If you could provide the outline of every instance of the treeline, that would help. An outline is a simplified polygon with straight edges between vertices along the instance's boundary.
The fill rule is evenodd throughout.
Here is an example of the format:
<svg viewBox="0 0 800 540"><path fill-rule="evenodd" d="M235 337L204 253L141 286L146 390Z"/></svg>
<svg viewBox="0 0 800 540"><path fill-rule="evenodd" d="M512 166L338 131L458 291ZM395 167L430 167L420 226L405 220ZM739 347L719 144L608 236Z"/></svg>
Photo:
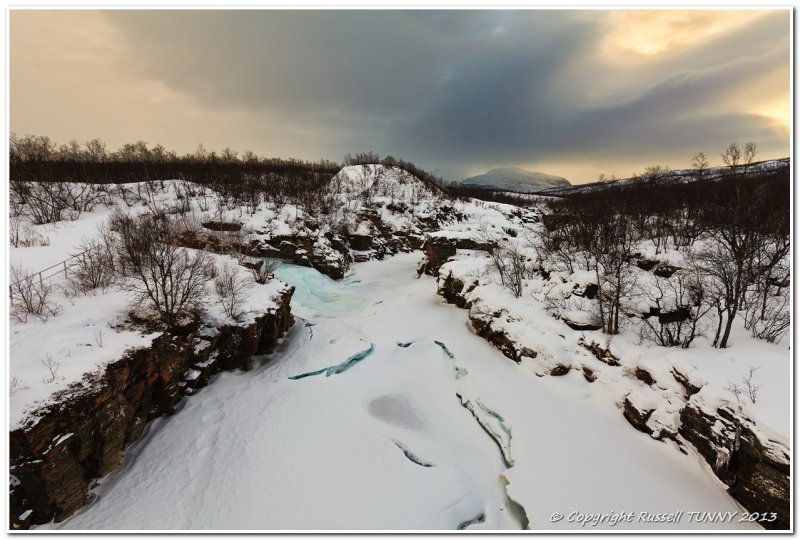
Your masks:
<svg viewBox="0 0 800 540"><path fill-rule="evenodd" d="M71 182L92 184L111 183L115 184L153 180L178 179L209 186L216 191L235 198L244 198L246 193L255 191L266 194L277 194L289 197L318 188L340 169L341 165L327 160L312 161L260 157L249 151L240 154L227 147L220 153L207 151L201 144L195 152L180 155L158 144L152 147L143 141L126 144L115 151L109 151L105 143L97 139L82 143L74 140L67 144L57 144L45 136L18 136L11 134L9 173L11 184L28 182L51 183Z"/></svg>
<svg viewBox="0 0 800 540"><path fill-rule="evenodd" d="M21 137L12 133L10 140L10 179L11 183L28 182L41 182L45 183L68 182L96 184L112 183L116 184L154 180L177 179L202 184L235 199L252 198L255 191L267 196L297 197L308 192L317 190L342 168L342 164L328 160L308 161L296 159L266 158L249 151L240 153L227 147L220 152L208 151L200 144L195 152L181 155L158 144L150 146L144 141L126 144L114 151L109 150L103 141L95 139L83 143L73 140L66 144L57 144L48 137L31 135ZM377 164L398 167L416 176L427 184L442 188L442 180L412 163L392 156L381 157L372 152L345 155L344 165Z"/></svg>
<svg viewBox="0 0 800 540"><path fill-rule="evenodd" d="M732 166L732 172L722 181L699 180L686 183L659 182L660 174L641 182L635 182L577 194L549 202L549 214L543 217L545 228L539 240L542 258L567 271L590 270L597 276L599 322L607 333L617 333L627 309L625 304L638 295L664 311L668 310L678 315L645 321L649 337L663 345L688 346L697 334L699 321L709 312L717 315L713 344L721 349L727 346L735 316L741 316L754 335L774 342L789 326L788 295L783 291L789 282L790 178L789 170L737 172ZM677 249L684 252L686 264L669 279L660 279L652 286L638 287L632 270L639 260L641 242L652 242L656 253Z"/></svg>

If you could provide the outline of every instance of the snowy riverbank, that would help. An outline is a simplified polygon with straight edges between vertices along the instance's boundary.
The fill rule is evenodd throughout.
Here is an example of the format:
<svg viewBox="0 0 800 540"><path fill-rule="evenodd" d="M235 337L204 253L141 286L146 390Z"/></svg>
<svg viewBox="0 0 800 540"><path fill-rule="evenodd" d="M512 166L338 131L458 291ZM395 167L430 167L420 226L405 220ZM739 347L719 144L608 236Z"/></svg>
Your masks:
<svg viewBox="0 0 800 540"><path fill-rule="evenodd" d="M570 514L636 513L635 522L616 524L615 529L753 528L747 523L658 522L638 519L640 513L737 512L741 510L697 454L684 455L664 443L645 437L628 424L605 393L574 371L563 377L537 377L470 332L465 311L442 304L431 276L414 277L419 254L401 254L389 259L354 265L355 274L343 283L333 282L312 270L287 267L277 275L299 287L291 309L300 319L277 353L281 359L248 372L220 373L213 384L188 399L179 414L158 421L128 459L128 465L96 488L97 502L56 527L62 529L160 529L381 530L488 529L582 529ZM353 356L362 356L347 368L296 379L289 378L341 364ZM568 517L551 522L557 512ZM596 528L611 528L607 520Z"/></svg>

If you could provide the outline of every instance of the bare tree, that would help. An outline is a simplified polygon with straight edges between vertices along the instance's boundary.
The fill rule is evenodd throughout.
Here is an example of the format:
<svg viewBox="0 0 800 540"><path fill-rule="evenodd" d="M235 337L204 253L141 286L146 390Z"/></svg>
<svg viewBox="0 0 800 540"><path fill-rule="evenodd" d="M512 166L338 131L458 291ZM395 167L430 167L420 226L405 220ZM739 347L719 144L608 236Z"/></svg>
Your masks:
<svg viewBox="0 0 800 540"><path fill-rule="evenodd" d="M706 156L703 152L700 152L694 156L691 161L691 165L694 170L696 181L702 181L705 177L709 164L709 162Z"/></svg>
<svg viewBox="0 0 800 540"><path fill-rule="evenodd" d="M246 284L244 280L240 278L237 268L225 264L221 269L217 271L217 276L214 280L215 290L220 303L226 315L235 320L238 321L243 314L243 306L245 298L245 292Z"/></svg>
<svg viewBox="0 0 800 540"><path fill-rule="evenodd" d="M205 251L184 249L176 245L174 226L165 215L144 215L135 217L117 213L112 219L112 226L118 233L117 253L131 279L123 282L123 287L136 295L137 300L147 302L157 311L162 322L171 328L176 326L183 315L200 308L205 300L206 284L211 278L213 264Z"/></svg>
<svg viewBox="0 0 800 540"><path fill-rule="evenodd" d="M635 240L632 229L624 216L618 215L614 216L608 215L603 220L594 223L596 234L591 250L595 261L594 269L598 287L597 295L599 314L605 332L609 334L619 334L622 301L635 289L636 281L630 264Z"/></svg>
<svg viewBox="0 0 800 540"><path fill-rule="evenodd" d="M737 142L732 142L726 148L721 155L723 162L732 170L739 165L742 157L742 152Z"/></svg>
<svg viewBox="0 0 800 540"><path fill-rule="evenodd" d="M642 337L653 341L662 346L688 348L697 336L702 334L704 328L700 326L701 319L712 309L700 280L697 276L686 271L679 271L670 278L656 278L655 282L642 287L642 295L657 307L658 313L653 316L643 318Z"/></svg>
<svg viewBox="0 0 800 540"><path fill-rule="evenodd" d="M744 155L744 164L748 165L752 164L755 160L758 151L756 143L752 142L748 142L745 144Z"/></svg>

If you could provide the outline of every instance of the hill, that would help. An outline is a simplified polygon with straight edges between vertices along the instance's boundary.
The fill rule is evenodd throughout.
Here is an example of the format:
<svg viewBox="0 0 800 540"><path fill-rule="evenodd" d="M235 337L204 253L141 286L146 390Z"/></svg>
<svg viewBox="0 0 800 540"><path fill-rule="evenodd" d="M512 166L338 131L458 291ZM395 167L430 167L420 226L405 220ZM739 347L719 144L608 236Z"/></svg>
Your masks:
<svg viewBox="0 0 800 540"><path fill-rule="evenodd" d="M540 195L555 196L566 196L595 191L611 187L618 187L632 185L639 183L654 182L661 184L668 184L689 183L697 180L697 172L693 169L678 169L666 171L655 177L644 175L623 179L601 182L596 182L579 185L559 186L540 191ZM728 166L712 167L704 171L703 179L709 181L719 181L731 177L732 173L741 174L752 176L767 172L779 171L790 168L790 158L767 160L747 165L740 165L733 170Z"/></svg>
<svg viewBox="0 0 800 540"><path fill-rule="evenodd" d="M532 172L516 167L505 167L490 170L484 174L467 178L462 181L462 185L490 189L497 189L527 193L532 193L547 189L571 187L570 182L564 178L539 172Z"/></svg>

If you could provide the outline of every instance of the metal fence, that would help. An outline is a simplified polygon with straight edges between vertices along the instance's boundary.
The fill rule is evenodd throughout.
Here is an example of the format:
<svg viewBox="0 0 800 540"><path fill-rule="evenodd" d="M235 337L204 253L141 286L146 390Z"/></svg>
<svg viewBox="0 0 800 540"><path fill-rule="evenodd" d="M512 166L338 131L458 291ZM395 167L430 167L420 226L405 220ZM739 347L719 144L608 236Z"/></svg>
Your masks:
<svg viewBox="0 0 800 540"><path fill-rule="evenodd" d="M9 285L9 297L13 306L14 295L13 292L16 287L25 282L29 282L30 287L37 281L42 284L47 280L51 279L63 273L66 279L69 277L69 270L82 262L85 262L86 255L94 250L101 249L101 246L95 246L74 255L38 272L28 275L21 279Z"/></svg>

